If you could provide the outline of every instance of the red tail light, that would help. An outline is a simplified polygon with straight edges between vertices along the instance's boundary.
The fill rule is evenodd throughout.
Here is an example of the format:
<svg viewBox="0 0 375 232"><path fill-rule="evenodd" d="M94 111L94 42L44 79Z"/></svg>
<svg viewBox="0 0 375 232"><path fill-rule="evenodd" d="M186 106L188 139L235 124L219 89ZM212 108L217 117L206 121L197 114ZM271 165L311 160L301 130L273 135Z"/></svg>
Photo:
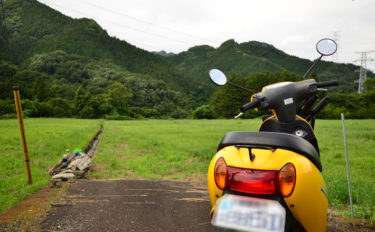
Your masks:
<svg viewBox="0 0 375 232"><path fill-rule="evenodd" d="M280 193L284 197L289 197L293 192L296 182L296 171L294 166L291 162L285 165L278 171L270 170L256 170L241 168L227 166L225 160L221 157L216 162L214 170L214 175L215 181L219 189L223 190L228 189L240 192L253 194L270 195Z"/></svg>
<svg viewBox="0 0 375 232"><path fill-rule="evenodd" d="M228 166L228 185L227 183L228 188L232 190L246 193L257 194L273 194L277 193L277 171L261 170L255 170L239 168L231 167Z"/></svg>

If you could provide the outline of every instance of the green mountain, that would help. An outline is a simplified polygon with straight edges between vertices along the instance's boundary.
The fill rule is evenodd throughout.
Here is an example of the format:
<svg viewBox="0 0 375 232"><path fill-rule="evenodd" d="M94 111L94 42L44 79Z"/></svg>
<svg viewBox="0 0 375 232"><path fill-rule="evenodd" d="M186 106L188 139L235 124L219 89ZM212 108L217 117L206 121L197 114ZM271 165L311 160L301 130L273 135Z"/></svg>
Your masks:
<svg viewBox="0 0 375 232"><path fill-rule="evenodd" d="M269 44L253 41L238 44L233 40L228 40L216 49L207 45L192 47L187 51L174 55L162 56L162 58L175 66L180 70L191 75L201 82L209 82L207 75L208 71L212 68L218 68L230 75L233 74L245 77L255 73L272 72L278 72L285 70L295 73L301 77L312 64L312 61L289 55ZM341 85L335 90L342 90L348 92L352 92L356 90L356 84L353 83L358 77L354 71L359 67L351 64L339 64L331 62L321 61L313 70L318 76L319 80L327 80L338 79Z"/></svg>
<svg viewBox="0 0 375 232"><path fill-rule="evenodd" d="M34 98L37 94L32 89L37 78L43 79L47 89L54 89L54 97L64 98L69 101L73 100L77 88L81 86L92 95L103 94L108 94L110 86L116 81L126 85L129 76L133 77L132 86L125 86L132 96L129 102L129 106L146 107L147 109L170 108L156 114L172 116L174 111L183 112L183 117L207 98L205 91L197 82L154 54L138 48L126 42L110 36L95 21L87 19L72 19L34 0L9 0L4 2L0 10L0 89L8 90L11 85L17 83L24 87L23 91L28 98ZM140 92L134 86L140 88L146 86L143 93L156 97L146 102L147 97L143 97L144 101L140 101ZM164 107L159 107L165 100L169 103ZM39 101L47 101L47 99L39 99Z"/></svg>
<svg viewBox="0 0 375 232"><path fill-rule="evenodd" d="M138 48L126 42L110 36L95 21L87 19L72 19L34 0L1 0L0 13L0 117L9 114L14 116L12 85L19 85L26 115L32 117L51 116L55 117L110 118L166 117L181 118L188 117L199 106L220 99L221 93L208 79L208 69L219 68L248 88L252 88L256 85L286 80L298 80L313 62L308 60L289 55L268 44L253 41L239 44L232 40L225 41L218 49L204 45L191 48L187 51L177 54L162 51L152 53ZM337 64L330 62L320 62L315 70L320 80L339 79L341 84L337 91L353 92L356 88L354 82L357 78L354 72L358 67L346 64ZM248 101L248 96L244 94L239 97L238 104ZM226 106L218 116L225 116ZM235 91L229 95L235 95L239 91ZM206 111L212 108L202 107Z"/></svg>
<svg viewBox="0 0 375 232"><path fill-rule="evenodd" d="M81 55L96 59L109 59L114 63L123 67L131 72L150 74L169 82L176 82L175 76L182 75L178 71L158 58L150 52L145 51L116 38L108 36L107 32L100 27L95 21L87 19L72 19L34 0L9 0L4 3L3 26L3 40L7 41L9 45L9 52L1 54L1 59L10 59L14 64L19 64L36 54L59 50L63 50L68 53Z"/></svg>

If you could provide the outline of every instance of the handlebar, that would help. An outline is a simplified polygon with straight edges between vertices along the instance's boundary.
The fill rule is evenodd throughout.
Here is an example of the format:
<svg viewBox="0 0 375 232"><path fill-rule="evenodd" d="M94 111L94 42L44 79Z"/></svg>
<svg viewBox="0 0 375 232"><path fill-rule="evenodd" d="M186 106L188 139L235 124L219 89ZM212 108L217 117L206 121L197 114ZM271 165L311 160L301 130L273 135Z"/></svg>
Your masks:
<svg viewBox="0 0 375 232"><path fill-rule="evenodd" d="M248 110L252 108L256 108L260 105L260 101L257 99L253 99L251 102L247 103L244 105L240 107L240 111L241 111L238 115L234 117L236 119L240 117Z"/></svg>
<svg viewBox="0 0 375 232"><path fill-rule="evenodd" d="M241 113L234 118L237 118L244 114L247 110L257 108L260 110L267 110L271 109L275 111L280 122L289 122L294 120L296 113L296 109L298 102L304 101L302 104L303 107L306 103L305 99L306 100L315 95L323 87L337 86L339 84L338 80L321 82L317 82L312 79L299 82L282 82L267 86L263 88L262 92L253 95L251 103L249 102L242 106L240 108ZM305 114L309 113L313 103L311 103L309 107L305 109ZM319 110L324 107L326 100L317 108Z"/></svg>
<svg viewBox="0 0 375 232"><path fill-rule="evenodd" d="M336 80L332 80L334 81L330 81L320 82L316 83L317 88L328 87L334 86L338 86L339 84L340 83Z"/></svg>
<svg viewBox="0 0 375 232"><path fill-rule="evenodd" d="M243 112L243 113L250 109L258 107L259 103L259 100L256 99L252 99L254 100L240 107L241 112Z"/></svg>

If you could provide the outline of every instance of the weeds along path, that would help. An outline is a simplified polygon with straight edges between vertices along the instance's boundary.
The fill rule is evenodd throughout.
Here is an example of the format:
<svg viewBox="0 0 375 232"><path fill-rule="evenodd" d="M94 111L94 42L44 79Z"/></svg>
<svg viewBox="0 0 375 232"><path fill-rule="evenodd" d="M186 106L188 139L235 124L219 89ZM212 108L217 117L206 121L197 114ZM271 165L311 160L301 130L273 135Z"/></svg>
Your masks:
<svg viewBox="0 0 375 232"><path fill-rule="evenodd" d="M98 120L70 119L42 118L29 118L24 120L32 177L33 182L29 186L27 183L27 178L20 134L17 120L12 119L8 120L0 120L0 213L4 213L21 201L48 184L50 180L50 176L46 172L60 159L67 149L83 148L98 130L102 122Z"/></svg>
<svg viewBox="0 0 375 232"><path fill-rule="evenodd" d="M60 188L52 188L52 185L42 187L41 189L28 197L24 200L20 202L10 209L4 213L0 214L0 231L23 231L28 230L33 227L46 212L50 207L50 205L60 197L70 186L72 182L67 182L60 185ZM101 134L103 130L103 125L90 140L82 149L84 152L94 154L96 150Z"/></svg>

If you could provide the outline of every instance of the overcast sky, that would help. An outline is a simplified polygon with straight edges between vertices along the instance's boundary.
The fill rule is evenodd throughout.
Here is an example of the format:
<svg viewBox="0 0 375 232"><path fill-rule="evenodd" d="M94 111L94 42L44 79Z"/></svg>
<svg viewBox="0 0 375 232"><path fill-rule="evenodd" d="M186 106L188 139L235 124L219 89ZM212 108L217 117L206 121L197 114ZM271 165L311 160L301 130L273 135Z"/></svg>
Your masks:
<svg viewBox="0 0 375 232"><path fill-rule="evenodd" d="M92 18L111 35L128 42L140 48L150 51L158 51L163 50L176 53L184 51L193 46L206 44L217 48L222 42L232 38L239 43L254 40L269 43L289 54L313 60L318 56L315 50L315 44L319 39L327 37L333 38L336 31L339 46L336 60L341 63L352 63L362 56L356 52L370 51L375 50L375 0L369 0L104 0L37 0L73 18ZM374 62L369 62L367 67L375 71ZM367 54L369 58L375 57L375 52ZM331 56L325 60L332 60Z"/></svg>

